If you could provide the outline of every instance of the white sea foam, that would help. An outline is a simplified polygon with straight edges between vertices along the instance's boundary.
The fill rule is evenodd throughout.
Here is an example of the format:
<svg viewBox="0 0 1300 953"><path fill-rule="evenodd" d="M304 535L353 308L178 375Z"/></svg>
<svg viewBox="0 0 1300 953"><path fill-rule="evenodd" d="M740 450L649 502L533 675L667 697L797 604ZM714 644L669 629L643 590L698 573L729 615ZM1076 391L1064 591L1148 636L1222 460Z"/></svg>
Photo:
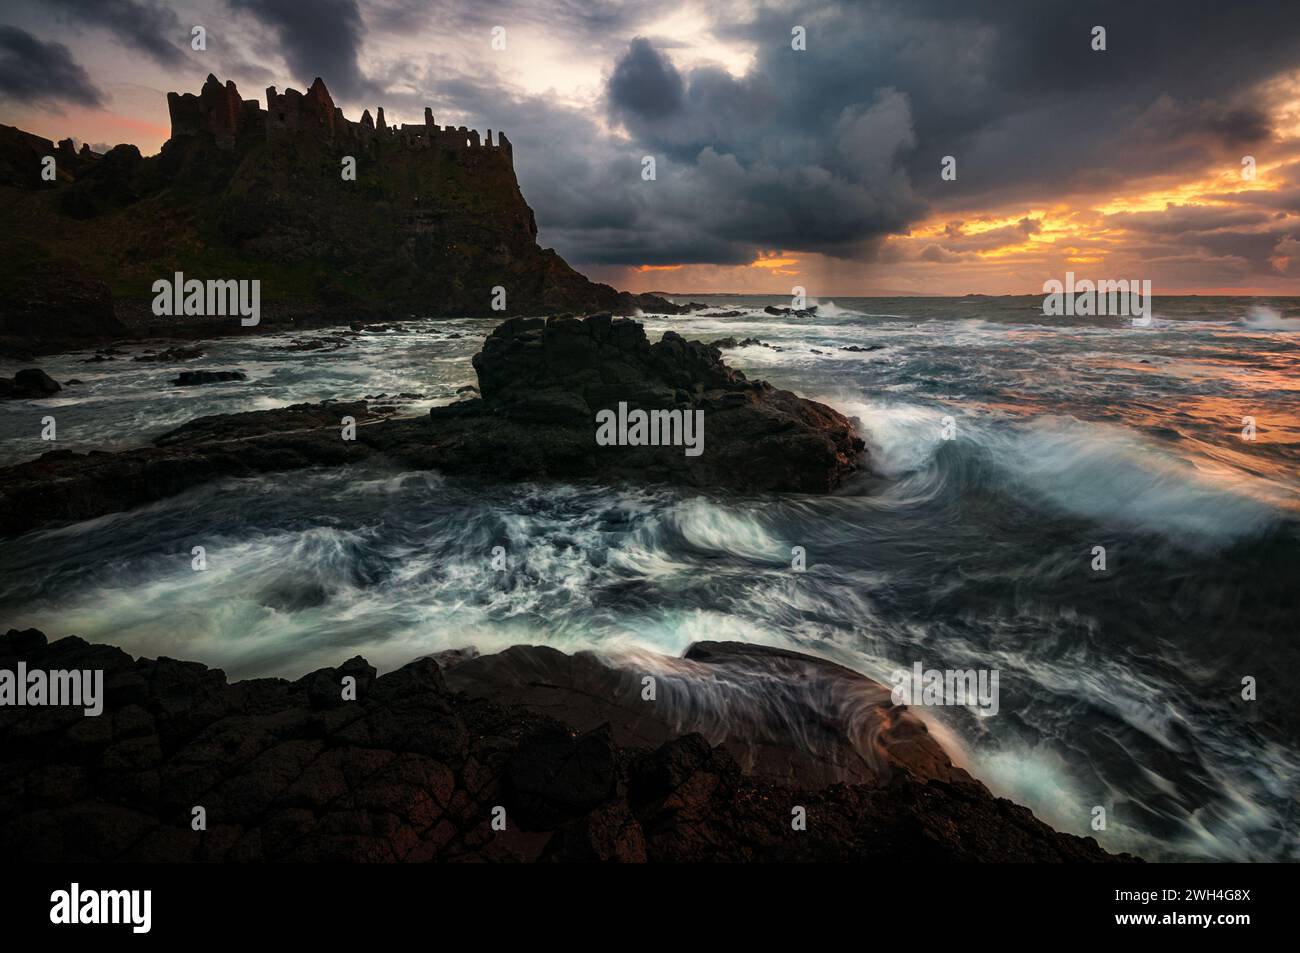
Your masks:
<svg viewBox="0 0 1300 953"><path fill-rule="evenodd" d="M1246 316L1234 323L1251 330L1266 331L1300 332L1300 318L1285 318L1274 309L1263 306L1258 306L1251 309Z"/></svg>
<svg viewBox="0 0 1300 953"><path fill-rule="evenodd" d="M954 416L953 451L984 459L1004 476L1007 494L1015 495L1014 484L1026 486L1039 499L1069 513L1102 523L1156 533L1192 546L1218 546L1261 532L1283 516L1289 492L1265 480L1220 464L1208 456L1181 456L1167 446L1126 427L1048 416L1022 421L957 416L960 412L933 405L831 399L830 404L863 422L873 470L894 479L931 469L943 444L943 417Z"/></svg>

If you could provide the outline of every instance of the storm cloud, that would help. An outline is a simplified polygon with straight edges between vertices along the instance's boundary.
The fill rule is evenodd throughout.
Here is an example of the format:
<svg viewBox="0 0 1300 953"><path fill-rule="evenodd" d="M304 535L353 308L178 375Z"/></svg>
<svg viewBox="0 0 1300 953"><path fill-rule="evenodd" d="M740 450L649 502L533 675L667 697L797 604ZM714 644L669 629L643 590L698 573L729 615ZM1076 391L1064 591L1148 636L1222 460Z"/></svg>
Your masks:
<svg viewBox="0 0 1300 953"><path fill-rule="evenodd" d="M313 0L309 4L296 0L228 0L231 9L248 14L273 31L286 64L305 84L317 76L325 77L332 91L341 96L357 96L371 89L360 67L359 58L364 31L361 14L356 0Z"/></svg>
<svg viewBox="0 0 1300 953"><path fill-rule="evenodd" d="M75 61L67 46L53 42L45 42L17 27L0 25L0 96L24 102L43 103L56 106L61 103L98 107L104 101L101 92L94 86L85 70Z"/></svg>
<svg viewBox="0 0 1300 953"><path fill-rule="evenodd" d="M188 27L183 27L175 11L163 5L145 0L46 0L52 8L62 13L68 23L76 28L97 27L105 29L126 47L146 54L162 65L174 67L182 62L184 54L179 44L188 43L190 36Z"/></svg>

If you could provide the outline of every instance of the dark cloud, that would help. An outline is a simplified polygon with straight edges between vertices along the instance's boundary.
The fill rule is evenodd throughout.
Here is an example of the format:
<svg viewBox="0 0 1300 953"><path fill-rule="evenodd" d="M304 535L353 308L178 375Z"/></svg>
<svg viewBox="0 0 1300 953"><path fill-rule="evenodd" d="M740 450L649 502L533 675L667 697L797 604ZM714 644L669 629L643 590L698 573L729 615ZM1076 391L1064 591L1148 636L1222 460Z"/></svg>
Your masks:
<svg viewBox="0 0 1300 953"><path fill-rule="evenodd" d="M1274 217L1265 211L1251 208L1178 205L1156 212L1118 212L1105 217L1106 227L1115 227L1148 235L1161 235L1174 236L1208 234L1223 230L1267 225Z"/></svg>
<svg viewBox="0 0 1300 953"><path fill-rule="evenodd" d="M660 55L645 38L635 38L628 51L617 63L608 83L609 100L615 114L630 114L634 117L656 120L675 115L682 108L683 86L681 77L670 61Z"/></svg>
<svg viewBox="0 0 1300 953"><path fill-rule="evenodd" d="M358 57L365 31L357 0L313 0L309 3L301 0L228 0L231 8L251 15L275 32L281 53L299 83L308 84L316 76L324 77L333 94L344 97L355 97L372 90L359 67Z"/></svg>
<svg viewBox="0 0 1300 953"><path fill-rule="evenodd" d="M52 8L61 12L72 25L99 27L107 30L123 45L146 54L164 66L178 66L186 56L180 45L189 43L191 25L183 26L175 12L167 7L147 0L44 0Z"/></svg>
<svg viewBox="0 0 1300 953"><path fill-rule="evenodd" d="M868 254L884 235L903 228L925 210L912 191L901 160L916 145L908 96L891 86L861 91L858 98L821 108L818 124L787 122L788 91L759 69L739 79L716 67L701 67L682 77L664 53L638 37L615 65L606 90L610 113L659 165L659 180L645 184L647 222L674 217L683 233L695 235L699 250L682 252L681 262L705 260L704 248L725 244L727 262L752 261L758 248L794 248L851 258Z"/></svg>
<svg viewBox="0 0 1300 953"><path fill-rule="evenodd" d="M468 45L478 44L487 47L491 28L499 25L506 27L508 42L518 28L539 29L561 36L592 51L606 51L611 54L625 47L629 34L647 14L646 0L525 0L513 3L486 3L461 0L368 0L365 5L365 24L370 31L402 34L424 31L434 26L441 34L462 37Z"/></svg>
<svg viewBox="0 0 1300 953"><path fill-rule="evenodd" d="M74 59L66 46L53 42L46 43L16 26L0 26L0 95L26 104L37 103L53 104L66 103L84 106L99 106L103 104L103 95L91 82L86 72Z"/></svg>
<svg viewBox="0 0 1300 953"><path fill-rule="evenodd" d="M1300 223L1262 209L1246 207L1178 205L1159 212L1116 213L1106 217L1106 227L1125 233L1135 258L1153 263L1166 263L1176 254L1233 262L1235 272L1267 275L1279 273L1273 259L1285 253L1278 250L1293 247L1295 236L1300 235Z"/></svg>
<svg viewBox="0 0 1300 953"><path fill-rule="evenodd" d="M1201 0L1100 0L1080 4L1039 0L932 0L844 3L826 2L762 8L745 17L729 6L712 24L716 34L754 47L754 64L742 78L709 66L681 72L671 61L671 38L635 39L612 66L606 91L610 115L646 153L660 157L660 182L637 225L648 236L652 217L679 216L679 231L695 233L700 246L744 244L858 257L878 248L883 235L902 231L936 204L954 211L1017 202L1063 202L1076 195L1126 191L1145 178L1203 171L1209 161L1232 162L1271 139L1270 119L1255 97L1256 84L1300 63L1300 7L1291 0L1255 0L1230 8ZM958 181L942 181L939 164L946 154L958 158ZM789 32L795 24L807 28L807 51L792 51ZM1089 42L1094 25L1107 27L1107 51L1094 52ZM1023 241L1023 237L990 235L970 244ZM953 251L936 242L931 259ZM636 248L628 242L605 246L610 250ZM640 259L645 262L656 249L647 243Z"/></svg>

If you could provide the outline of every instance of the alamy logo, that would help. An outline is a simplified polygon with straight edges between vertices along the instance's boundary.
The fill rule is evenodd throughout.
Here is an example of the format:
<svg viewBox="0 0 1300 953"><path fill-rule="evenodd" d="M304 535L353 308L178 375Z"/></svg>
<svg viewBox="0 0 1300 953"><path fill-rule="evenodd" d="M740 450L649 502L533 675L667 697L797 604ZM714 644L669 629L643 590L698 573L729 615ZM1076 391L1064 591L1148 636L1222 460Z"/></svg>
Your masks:
<svg viewBox="0 0 1300 953"><path fill-rule="evenodd" d="M0 670L0 706L63 706L82 707L86 716L92 717L99 716L103 710L103 670L56 670L48 672L37 669L28 671L26 663L19 661L14 671L6 669Z"/></svg>
<svg viewBox="0 0 1300 953"><path fill-rule="evenodd" d="M129 924L136 934L148 933L151 928L151 890L82 890L77 882L73 882L68 890L57 890L51 893L50 922L57 925L99 924Z"/></svg>
<svg viewBox="0 0 1300 953"><path fill-rule="evenodd" d="M1067 272L1065 284L1052 278L1043 284L1044 299L1041 313L1048 316L1106 316L1110 315L1133 316L1135 324L1148 325L1151 319L1151 281L1147 279L1130 281L1126 279L1114 280L1103 279L1095 283L1089 279L1075 280L1074 272Z"/></svg>
<svg viewBox="0 0 1300 953"><path fill-rule="evenodd" d="M916 662L911 670L896 669L889 677L892 683L891 700L897 705L977 707L983 717L995 716L999 709L999 669L948 670L924 669L922 662Z"/></svg>
<svg viewBox="0 0 1300 953"><path fill-rule="evenodd" d="M595 418L597 423L596 442L599 446L683 446L687 457L700 457L704 448L704 410L628 410L627 402L619 402L617 411L606 409L598 411Z"/></svg>
<svg viewBox="0 0 1300 953"><path fill-rule="evenodd" d="M153 283L152 290L155 295L151 310L155 316L241 316L241 325L247 327L256 326L260 321L260 280L210 279L205 282L198 279L185 280L182 272L175 272L173 280L159 279Z"/></svg>

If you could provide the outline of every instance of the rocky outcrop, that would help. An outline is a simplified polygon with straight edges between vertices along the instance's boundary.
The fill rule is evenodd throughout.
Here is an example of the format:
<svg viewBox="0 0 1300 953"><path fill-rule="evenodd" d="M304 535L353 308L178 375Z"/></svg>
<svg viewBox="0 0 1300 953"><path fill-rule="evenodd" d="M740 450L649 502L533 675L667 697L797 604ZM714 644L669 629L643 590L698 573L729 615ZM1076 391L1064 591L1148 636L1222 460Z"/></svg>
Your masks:
<svg viewBox="0 0 1300 953"><path fill-rule="evenodd" d="M247 381L247 375L241 371L199 371L183 371L172 382L174 386L200 386L206 384L233 381Z"/></svg>
<svg viewBox="0 0 1300 953"><path fill-rule="evenodd" d="M132 359L137 362L177 362L197 359L205 356L205 352L199 347L176 346L158 351L148 350Z"/></svg>
<svg viewBox="0 0 1300 953"><path fill-rule="evenodd" d="M70 138L56 144L51 140L26 132L15 127L0 124L0 185L23 189L53 188L57 182L69 182L92 167L101 157L84 144L78 151ZM54 158L53 173L55 178L53 183L46 178L44 161L48 157Z"/></svg>
<svg viewBox="0 0 1300 953"><path fill-rule="evenodd" d="M484 441L510 441L527 467L552 476L584 476L742 489L824 493L833 490L858 466L863 446L850 421L830 408L746 377L725 365L717 348L669 332L651 346L640 323L604 314L586 318L514 319L496 327L474 359L482 400L432 410L435 421L454 421L467 417L485 420ZM620 403L632 410L698 415L703 424L703 451L698 457L685 454L681 446L596 446L596 414L619 412Z"/></svg>
<svg viewBox="0 0 1300 953"><path fill-rule="evenodd" d="M589 687L581 678L555 693L554 715L493 698L487 659L480 662L475 695L455 691L436 660L421 659L380 677L361 657L292 680L260 679L230 684L221 671L169 658L135 660L118 649L69 637L49 644L41 632L12 630L0 639L0 668L103 670L103 714L87 718L79 707L0 707L0 851L13 862L336 861L887 861L1110 861L1094 840L1055 833L1024 808L995 797L966 777L934 778L900 764L871 782L811 788L777 785L743 770L728 752L693 732L647 747L621 744L612 727L575 728L564 719ZM792 828L795 807L806 812L806 830ZM355 684L355 700L344 698L344 678ZM203 830L195 829L196 808L202 808Z"/></svg>
<svg viewBox="0 0 1300 953"><path fill-rule="evenodd" d="M150 447L114 453L51 451L32 461L0 469L0 532L13 534L53 521L85 519L151 502L216 478L372 461L407 469L433 469L491 480L551 479L671 484L762 492L832 492L859 467L864 445L850 421L832 409L727 368L716 348L669 333L651 346L640 323L603 314L587 318L513 319L496 328L474 359L481 396L434 408L426 418L395 418L364 402L334 402L200 418L157 438ZM615 409L621 402L639 410L663 410L702 415L702 453L688 457L683 446L600 446L596 440L598 411ZM342 440L344 417L356 422L355 440Z"/></svg>
<svg viewBox="0 0 1300 953"><path fill-rule="evenodd" d="M40 368L30 368L17 371L12 379L0 379L0 399L41 398L50 396L62 390L61 385Z"/></svg>

